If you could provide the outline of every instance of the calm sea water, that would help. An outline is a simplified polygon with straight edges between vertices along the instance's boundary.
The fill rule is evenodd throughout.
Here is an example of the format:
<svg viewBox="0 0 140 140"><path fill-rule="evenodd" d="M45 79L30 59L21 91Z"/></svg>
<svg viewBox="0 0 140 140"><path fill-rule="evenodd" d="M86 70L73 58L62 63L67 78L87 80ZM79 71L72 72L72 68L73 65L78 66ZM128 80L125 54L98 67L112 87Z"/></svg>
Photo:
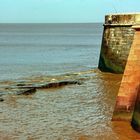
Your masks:
<svg viewBox="0 0 140 140"><path fill-rule="evenodd" d="M102 24L0 24L0 80L15 79L22 77L26 77L30 76L59 74L78 71L85 70L97 67L99 56L102 32Z"/></svg>
<svg viewBox="0 0 140 140"><path fill-rule="evenodd" d="M60 88L39 90L34 94L26 96L25 95L7 94L1 97L4 98L4 102L0 102L0 140L140 140L140 134L134 131L129 123L125 122L111 122L112 115L117 94L119 88L122 75L106 73L100 72L97 68L101 43L102 29L102 24L0 24L0 93L7 92L9 88L5 87L13 81L19 81L25 78L28 81L43 81L43 77L52 77L51 81L56 78L61 79L65 76L73 77L73 73L77 72L79 77L82 76L84 80L82 85L73 85ZM4 85L4 90L1 89Z"/></svg>

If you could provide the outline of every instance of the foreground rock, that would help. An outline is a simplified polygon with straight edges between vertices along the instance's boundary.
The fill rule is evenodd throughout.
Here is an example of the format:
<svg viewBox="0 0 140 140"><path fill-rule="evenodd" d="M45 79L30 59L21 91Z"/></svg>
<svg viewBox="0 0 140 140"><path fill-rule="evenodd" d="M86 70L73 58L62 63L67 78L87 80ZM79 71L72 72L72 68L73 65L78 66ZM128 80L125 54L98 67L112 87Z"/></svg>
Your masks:
<svg viewBox="0 0 140 140"><path fill-rule="evenodd" d="M57 82L52 82L44 84L29 85L19 85L21 86L17 85L19 89L20 88L29 88L42 89L55 88L56 88L68 85L72 85L76 84L80 85L83 83L79 81L59 81Z"/></svg>
<svg viewBox="0 0 140 140"><path fill-rule="evenodd" d="M36 92L36 88L27 88L29 89L25 89L18 92L17 95L27 95L34 94Z"/></svg>
<svg viewBox="0 0 140 140"><path fill-rule="evenodd" d="M86 71L75 73L70 73L62 75L48 76L30 77L25 79L21 79L10 81L1 81L0 84L0 97L3 97L3 95L11 94L20 95L31 95L35 93L37 89L44 89L57 88L70 85L81 85L85 79L89 78L89 74L91 75L96 71L94 70L88 70L90 71Z"/></svg>
<svg viewBox="0 0 140 140"><path fill-rule="evenodd" d="M3 102L5 100L2 98L0 98L0 102Z"/></svg>

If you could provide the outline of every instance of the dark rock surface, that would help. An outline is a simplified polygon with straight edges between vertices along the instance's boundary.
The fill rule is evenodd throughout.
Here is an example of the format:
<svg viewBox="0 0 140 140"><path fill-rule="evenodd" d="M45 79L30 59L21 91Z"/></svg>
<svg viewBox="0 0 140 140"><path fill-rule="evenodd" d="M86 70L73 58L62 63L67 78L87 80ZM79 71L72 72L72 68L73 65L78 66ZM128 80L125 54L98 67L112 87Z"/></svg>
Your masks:
<svg viewBox="0 0 140 140"><path fill-rule="evenodd" d="M3 100L3 95L11 94L20 95L31 95L35 93L37 89L44 89L57 88L70 85L79 85L83 84L84 80L88 77L85 75L92 74L94 70L88 70L90 71L85 71L77 73L70 73L62 75L50 76L31 77L25 79L21 79L10 81L4 81L0 82L0 98L1 96Z"/></svg>
<svg viewBox="0 0 140 140"><path fill-rule="evenodd" d="M5 100L2 98L0 98L0 102L3 102Z"/></svg>
<svg viewBox="0 0 140 140"><path fill-rule="evenodd" d="M35 93L36 92L36 88L29 88L27 89L22 90L24 89L20 90L22 91L17 92L17 95L30 95Z"/></svg>

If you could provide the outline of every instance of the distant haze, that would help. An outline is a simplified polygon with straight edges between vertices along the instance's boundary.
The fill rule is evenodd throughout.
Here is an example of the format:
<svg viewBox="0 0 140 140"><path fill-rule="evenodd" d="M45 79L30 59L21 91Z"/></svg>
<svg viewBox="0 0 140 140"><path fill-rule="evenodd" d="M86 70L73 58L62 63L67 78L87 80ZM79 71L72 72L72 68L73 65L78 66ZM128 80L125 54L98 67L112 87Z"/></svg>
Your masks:
<svg viewBox="0 0 140 140"><path fill-rule="evenodd" d="M0 23L77 23L82 22L80 23L89 22L102 22L104 21L104 17L105 15L110 13L139 12L140 10L140 0L0 0Z"/></svg>

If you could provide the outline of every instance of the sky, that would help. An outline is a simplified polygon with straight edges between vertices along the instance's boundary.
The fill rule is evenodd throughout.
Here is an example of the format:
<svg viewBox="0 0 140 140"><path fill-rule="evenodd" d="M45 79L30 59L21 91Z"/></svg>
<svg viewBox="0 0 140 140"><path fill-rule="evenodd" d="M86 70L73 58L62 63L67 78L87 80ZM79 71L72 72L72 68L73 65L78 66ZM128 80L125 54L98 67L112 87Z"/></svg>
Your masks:
<svg viewBox="0 0 140 140"><path fill-rule="evenodd" d="M104 17L106 14L115 13L121 13L140 12L140 0L0 0L0 23L75 23L100 22L104 22Z"/></svg>

